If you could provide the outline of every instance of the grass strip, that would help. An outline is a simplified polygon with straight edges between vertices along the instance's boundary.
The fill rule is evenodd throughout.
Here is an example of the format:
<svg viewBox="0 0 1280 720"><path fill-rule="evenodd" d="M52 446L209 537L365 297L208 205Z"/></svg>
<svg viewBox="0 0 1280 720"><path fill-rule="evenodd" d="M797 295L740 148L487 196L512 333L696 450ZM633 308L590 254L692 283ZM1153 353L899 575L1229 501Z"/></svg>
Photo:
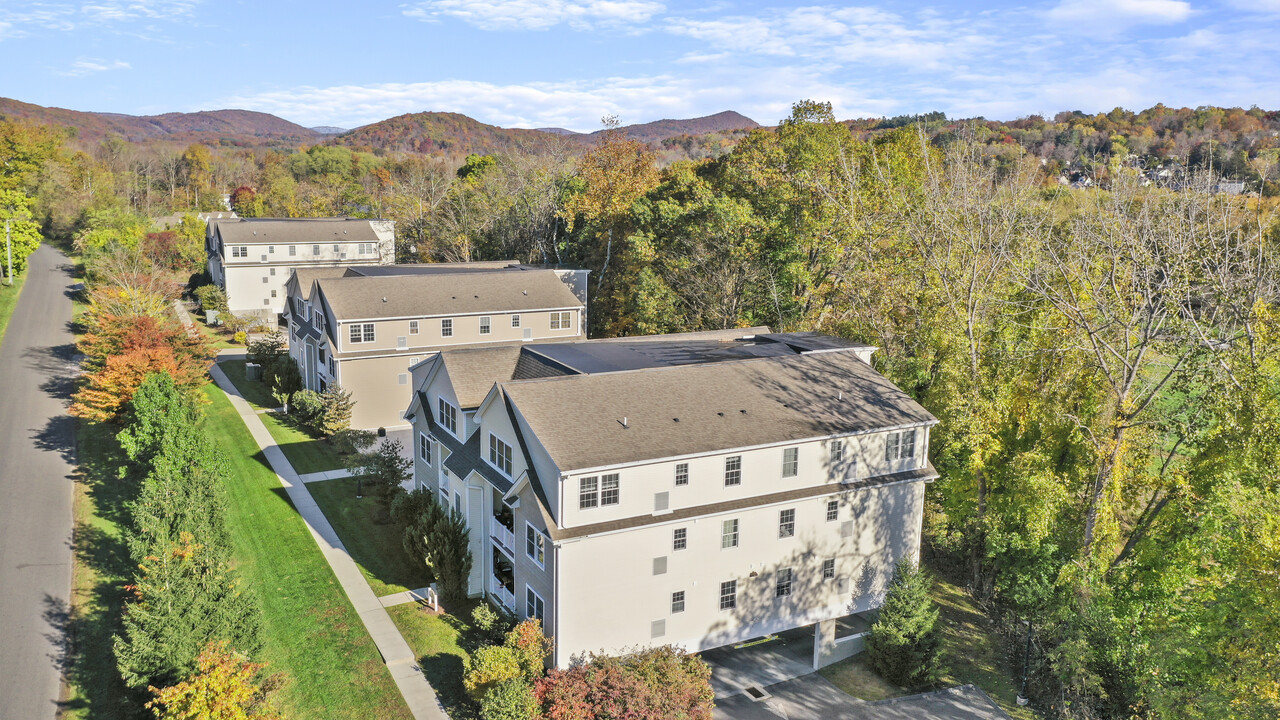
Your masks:
<svg viewBox="0 0 1280 720"><path fill-rule="evenodd" d="M259 413L260 418L297 473L304 474L340 469L344 467L343 459L332 445L272 413ZM246 360L226 360L218 364L244 397L256 409L269 409L277 407L264 383L247 380L245 369Z"/></svg>
<svg viewBox="0 0 1280 720"><path fill-rule="evenodd" d="M392 522L378 523L383 517L377 500L369 495L356 499L356 478L343 478L307 484L307 488L361 570L376 595L383 596L427 586L430 582L430 576L425 566L413 560L403 547L403 528Z"/></svg>
<svg viewBox="0 0 1280 720"><path fill-rule="evenodd" d="M470 661L470 654L480 646L481 636L470 624L469 619L476 603L471 602L459 608L457 615L435 614L415 602L387 608L391 618L417 657L424 674L434 689L452 720L474 720L478 718L477 710L466 694L462 679Z"/></svg>

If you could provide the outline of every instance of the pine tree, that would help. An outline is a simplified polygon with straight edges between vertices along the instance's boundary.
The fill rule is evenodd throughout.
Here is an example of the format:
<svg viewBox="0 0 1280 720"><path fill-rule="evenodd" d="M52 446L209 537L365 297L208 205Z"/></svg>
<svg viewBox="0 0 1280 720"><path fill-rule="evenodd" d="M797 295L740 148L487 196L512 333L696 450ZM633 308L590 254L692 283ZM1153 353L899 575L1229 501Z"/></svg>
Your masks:
<svg viewBox="0 0 1280 720"><path fill-rule="evenodd" d="M349 428L353 405L351 394L336 383L331 385L320 395L321 405L321 411L317 423L319 431L327 437L331 437Z"/></svg>
<svg viewBox="0 0 1280 720"><path fill-rule="evenodd" d="M931 685L937 681L942 672L940 661L941 630L938 626L939 611L930 595L932 579L907 557L897 565L884 602L871 629L872 633L868 643L868 655L872 668L887 680L905 687L918 688Z"/></svg>

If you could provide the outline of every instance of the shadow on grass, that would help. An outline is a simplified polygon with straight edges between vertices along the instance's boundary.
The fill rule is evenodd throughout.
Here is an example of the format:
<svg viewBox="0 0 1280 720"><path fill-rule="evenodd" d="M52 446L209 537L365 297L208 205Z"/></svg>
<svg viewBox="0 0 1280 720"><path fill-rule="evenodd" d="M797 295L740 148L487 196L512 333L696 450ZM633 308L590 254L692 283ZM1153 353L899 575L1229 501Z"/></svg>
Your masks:
<svg viewBox="0 0 1280 720"><path fill-rule="evenodd" d="M468 601L456 609L456 614L436 614L417 604L401 605L389 609L391 616L418 658L419 668L436 692L452 720L479 720L478 709L466 693L463 681L470 655L483 644L483 634L461 618L469 618L477 601Z"/></svg>
<svg viewBox="0 0 1280 720"><path fill-rule="evenodd" d="M342 478L307 484L308 490L352 557L362 570L375 594L381 596L428 586L432 579L424 563L415 560L403 547L404 527L387 518L378 499L369 493L367 487L363 498L356 499L357 478Z"/></svg>

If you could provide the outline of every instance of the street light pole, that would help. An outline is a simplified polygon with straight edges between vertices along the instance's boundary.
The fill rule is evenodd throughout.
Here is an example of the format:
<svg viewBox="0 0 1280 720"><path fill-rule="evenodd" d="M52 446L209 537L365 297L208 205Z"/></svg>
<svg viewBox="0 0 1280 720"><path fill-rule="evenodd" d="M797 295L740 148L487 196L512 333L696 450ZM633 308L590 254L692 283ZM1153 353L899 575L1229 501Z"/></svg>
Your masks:
<svg viewBox="0 0 1280 720"><path fill-rule="evenodd" d="M7 285L12 286L13 271L10 232L10 219L6 217L6 248L8 272L7 279Z"/></svg>
<svg viewBox="0 0 1280 720"><path fill-rule="evenodd" d="M1024 667L1021 690L1017 696L1016 701L1019 706L1025 706L1029 703L1029 699L1026 694L1029 664L1029 659L1032 647L1032 624L1028 619L1022 622L1027 625L1027 637L1026 650L1024 656Z"/></svg>

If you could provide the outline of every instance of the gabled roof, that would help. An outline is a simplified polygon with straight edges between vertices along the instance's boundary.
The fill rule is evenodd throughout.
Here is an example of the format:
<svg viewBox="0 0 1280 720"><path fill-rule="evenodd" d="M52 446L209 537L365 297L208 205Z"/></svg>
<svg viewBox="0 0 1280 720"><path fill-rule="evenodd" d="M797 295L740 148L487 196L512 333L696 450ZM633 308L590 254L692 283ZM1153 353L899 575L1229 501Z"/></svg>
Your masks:
<svg viewBox="0 0 1280 720"><path fill-rule="evenodd" d="M462 410L479 407L495 383L512 380L521 352L520 345L506 345L475 349L442 350L438 361L443 363L448 373L450 382Z"/></svg>
<svg viewBox="0 0 1280 720"><path fill-rule="evenodd" d="M933 424L936 418L864 362L854 349L586 375L575 375L504 383L500 386L562 472L899 427Z"/></svg>
<svg viewBox="0 0 1280 720"><path fill-rule="evenodd" d="M217 219L216 229L225 244L320 244L338 242L356 242L377 243L381 240L372 227L372 223L386 221L338 217L334 218L233 218Z"/></svg>
<svg viewBox="0 0 1280 720"><path fill-rule="evenodd" d="M583 304L552 270L509 271L498 270L484 272L368 277L329 277L316 280L337 320L352 320L512 312L581 308Z"/></svg>

